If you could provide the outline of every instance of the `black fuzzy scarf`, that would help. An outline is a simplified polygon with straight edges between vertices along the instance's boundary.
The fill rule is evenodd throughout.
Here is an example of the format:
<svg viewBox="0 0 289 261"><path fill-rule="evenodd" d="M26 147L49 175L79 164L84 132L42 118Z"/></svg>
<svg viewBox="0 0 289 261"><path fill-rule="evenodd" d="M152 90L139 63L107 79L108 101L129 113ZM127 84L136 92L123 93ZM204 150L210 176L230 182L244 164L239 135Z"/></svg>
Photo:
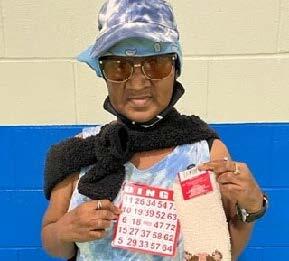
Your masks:
<svg viewBox="0 0 289 261"><path fill-rule="evenodd" d="M79 172L82 167L93 165L87 173L87 174L81 177L78 187L80 193L92 199L105 199L114 200L125 178L125 169L124 164L131 159L134 153L173 147L184 144L192 144L202 140L210 140L219 137L210 127L197 116L187 116L179 114L174 108L154 128L141 128L131 125L125 125L122 123L113 123L103 126L99 134L84 139L76 137L65 140L58 144L51 147L46 160L44 190L46 198L50 199L51 191L55 185L63 180L72 173Z"/></svg>

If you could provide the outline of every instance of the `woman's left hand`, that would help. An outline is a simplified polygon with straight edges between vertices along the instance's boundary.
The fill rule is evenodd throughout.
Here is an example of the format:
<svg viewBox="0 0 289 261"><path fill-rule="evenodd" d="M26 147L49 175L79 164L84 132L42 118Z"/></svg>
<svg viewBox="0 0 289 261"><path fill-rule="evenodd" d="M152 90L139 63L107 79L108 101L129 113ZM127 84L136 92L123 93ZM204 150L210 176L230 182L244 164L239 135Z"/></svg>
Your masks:
<svg viewBox="0 0 289 261"><path fill-rule="evenodd" d="M217 180L219 184L222 195L229 199L229 200L238 203L239 207L246 209L250 213L254 213L259 211L262 207L263 195L261 190L250 171L246 163L237 162L229 160L226 157L222 160L216 160L201 164L198 168L200 170L206 170L213 171L216 175Z"/></svg>

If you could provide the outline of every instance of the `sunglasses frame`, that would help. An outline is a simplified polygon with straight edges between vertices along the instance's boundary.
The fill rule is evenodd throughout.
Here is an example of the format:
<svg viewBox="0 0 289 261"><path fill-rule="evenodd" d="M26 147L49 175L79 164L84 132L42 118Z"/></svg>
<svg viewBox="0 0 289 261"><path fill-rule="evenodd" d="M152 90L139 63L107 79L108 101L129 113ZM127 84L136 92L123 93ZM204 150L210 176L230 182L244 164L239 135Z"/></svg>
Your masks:
<svg viewBox="0 0 289 261"><path fill-rule="evenodd" d="M150 80L155 81L162 80L168 78L171 73L177 59L177 55L174 53L170 53L172 54L166 54L150 56L142 57L135 57L138 58L141 60L139 63L135 63L131 60L129 58L131 57L121 56L105 56L100 58L99 61L99 65L103 76L105 80L116 83L123 83L129 80L132 76L134 72L134 68L141 67L142 72L145 77ZM170 57L172 60L172 66L170 71L167 76L164 77L159 79L150 78L148 75L146 75L144 68L144 62L146 58L151 58L154 57ZM107 77L104 70L104 66L103 61L106 60L110 59L113 58L126 58L131 67L131 71L129 76L126 79L118 81L116 80L112 80Z"/></svg>

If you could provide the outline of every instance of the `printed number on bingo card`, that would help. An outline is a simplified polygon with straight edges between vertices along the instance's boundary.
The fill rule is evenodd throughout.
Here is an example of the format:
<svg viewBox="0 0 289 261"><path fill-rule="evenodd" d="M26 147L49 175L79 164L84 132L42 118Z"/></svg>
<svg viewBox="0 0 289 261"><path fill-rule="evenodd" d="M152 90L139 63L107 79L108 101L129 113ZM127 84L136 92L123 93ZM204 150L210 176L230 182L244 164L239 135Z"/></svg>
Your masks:
<svg viewBox="0 0 289 261"><path fill-rule="evenodd" d="M175 256L176 244L179 233L179 225L176 212L173 201L173 191L156 187L149 186L142 184L129 182L125 184L122 189L122 199L121 206L122 212L114 229L114 238L112 242L112 246L156 255L167 256Z"/></svg>

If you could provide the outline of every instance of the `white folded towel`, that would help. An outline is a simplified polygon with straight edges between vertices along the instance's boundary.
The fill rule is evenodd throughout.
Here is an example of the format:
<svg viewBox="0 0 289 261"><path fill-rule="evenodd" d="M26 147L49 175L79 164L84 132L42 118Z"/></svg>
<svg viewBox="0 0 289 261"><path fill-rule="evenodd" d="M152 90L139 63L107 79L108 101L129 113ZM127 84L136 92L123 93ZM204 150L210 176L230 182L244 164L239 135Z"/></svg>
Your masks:
<svg viewBox="0 0 289 261"><path fill-rule="evenodd" d="M223 207L219 186L216 180L215 174L209 171L209 179L212 185L212 191L205 194L199 195L190 199L186 200L183 199L181 183L176 181L173 188L174 192L174 201L181 227L181 231L184 238L184 248L187 253L187 257L190 256L187 260L214 260L231 261L231 246L228 225ZM191 179L196 177L201 173L194 168L191 173ZM221 253L221 259L217 258L218 253ZM207 259L206 256L210 256L215 259Z"/></svg>

